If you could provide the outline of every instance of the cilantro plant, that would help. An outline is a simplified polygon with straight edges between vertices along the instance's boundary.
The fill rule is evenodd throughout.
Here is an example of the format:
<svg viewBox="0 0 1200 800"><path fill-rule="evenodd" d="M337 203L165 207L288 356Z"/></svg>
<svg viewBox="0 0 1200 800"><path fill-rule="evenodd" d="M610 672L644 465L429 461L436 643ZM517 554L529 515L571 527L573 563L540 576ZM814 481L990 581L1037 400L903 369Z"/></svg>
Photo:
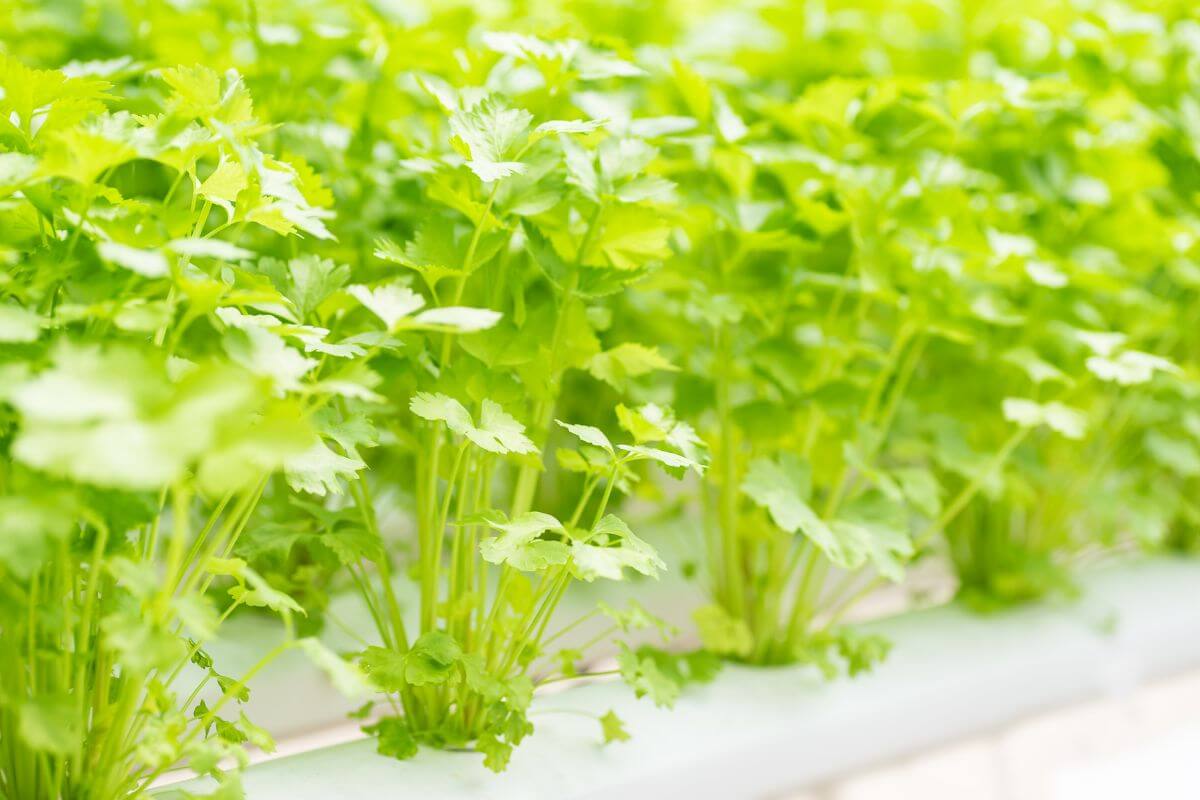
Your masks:
<svg viewBox="0 0 1200 800"><path fill-rule="evenodd" d="M271 750L271 737L236 710L249 697L249 681L285 649L301 648L338 675L348 689L363 677L314 640L294 636L293 618L302 609L232 553L262 497L320 485L332 468L313 422L313 408L347 386L314 383L308 375L318 364L294 343L320 349L325 331L247 322L249 306L276 308L285 317L292 304L255 270L257 253L279 249L284 236L329 236L312 174L261 149L262 126L240 77L195 66L139 75L127 93L113 95L109 82L95 76L29 68L0 55L0 257L6 266L0 303L0 449L0 584L0 630L6 643L0 673L0 794L9 798L119 798L144 796L152 781L179 763L216 779L220 796L235 796L246 742ZM242 606L267 608L281 617L286 635L243 674L224 675L205 649L229 616Z"/></svg>
<svg viewBox="0 0 1200 800"><path fill-rule="evenodd" d="M375 253L400 273L420 277L420 293L389 278L357 294L392 334L400 315L429 306L414 319L459 324L459 331L406 336L403 351L414 435L411 457L415 494L419 623L410 633L389 583L386 556L375 561L383 569L381 593L361 582L382 642L365 650L359 663L381 689L394 696L393 714L369 726L384 754L407 758L422 743L448 747L472 743L493 770L503 769L513 748L533 729L526 715L532 690L541 684L575 676L576 649L555 663L547 647L559 637L550 621L572 582L622 579L625 569L655 577L665 566L652 547L611 511L614 501L634 481L638 462L656 462L666 469L703 471L694 433L656 407L617 410L627 437L614 443L601 429L555 418L565 373L582 367L605 379L659 364L652 349L623 345L604 351L596 332L603 300L639 276L647 262L664 256L667 229L650 201L664 185L644 172L655 150L637 138L606 133L598 121L582 118L542 120L487 90L458 89L437 76L417 76L413 101L426 104L424 145L402 152L427 212L406 242L383 238ZM590 69L593 81L609 77L571 48L515 37L493 37L488 44L508 56L494 66L489 83L545 50L546 70ZM544 447L557 430L570 442L556 457L576 489L568 509L557 516L537 508ZM656 663L630 655L620 669L636 688L669 702L654 682ZM351 493L369 529L375 529L367 485L364 481ZM615 627L634 619L617 615Z"/></svg>
<svg viewBox="0 0 1200 800"><path fill-rule="evenodd" d="M388 717L368 729L379 735L381 752L404 757L421 741L444 746L473 742L491 769L503 769L513 748L532 728L525 714L534 685L574 676L574 651L557 666L538 665L557 636L550 618L573 581L621 580L625 568L652 577L665 567L653 549L610 510L614 500L634 480L636 463L651 460L670 470L701 469L690 428L666 420L659 409L617 409L633 438L614 444L601 429L554 418L565 372L584 367L608 376L642 356L642 350L601 350L590 309L637 276L646 261L662 256L666 229L646 201L659 186L641 173L654 151L638 139L605 135L591 119L535 122L529 113L493 97L424 81L448 116L449 149L407 154L427 160L429 213L408 243L382 242L378 256L419 273L439 318L460 315L463 300L504 311L473 311L488 333L428 337L409 346L416 380L409 408L417 425L418 449L414 452L421 622L410 640L391 596L373 597L384 646L367 649L360 663L381 688L398 696L402 716ZM564 430L575 444L557 452L562 468L579 474L573 507L561 518L536 509L538 481L544 469L542 450L556 429ZM637 687L656 666L635 658L621 669ZM416 304L424 299L410 290L400 290ZM498 46L525 53L507 39Z"/></svg>
<svg viewBox="0 0 1200 800"><path fill-rule="evenodd" d="M838 112L823 107L850 104L869 87L849 82L787 104L764 100L759 120L736 108L730 92L678 61L668 73L675 99L670 110L690 124L665 136L682 194L689 198L682 237L688 245L650 285L659 331L683 354L686 371L674 384L679 413L696 416L713 451L713 465L701 499L712 604L695 613L702 641L712 651L755 663L815 662L831 673L843 663L854 673L869 667L885 652L884 642L859 636L837 624L862 592L862 574L870 572L898 582L913 551L912 529L935 516L938 490L924 464L891 458L888 438L929 338L938 335L910 265L883 257L890 232L871 222L896 213L904 178L871 165L841 167L803 143L830 127L843 140L861 139L863 134L836 122Z"/></svg>

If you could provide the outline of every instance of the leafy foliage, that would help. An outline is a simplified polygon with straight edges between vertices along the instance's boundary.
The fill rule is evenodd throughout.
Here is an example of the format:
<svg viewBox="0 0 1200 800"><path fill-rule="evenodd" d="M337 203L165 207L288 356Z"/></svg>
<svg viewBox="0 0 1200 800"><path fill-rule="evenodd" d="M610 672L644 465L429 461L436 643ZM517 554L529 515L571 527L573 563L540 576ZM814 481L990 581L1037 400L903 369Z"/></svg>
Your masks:
<svg viewBox="0 0 1200 800"><path fill-rule="evenodd" d="M0 609L0 628L6 643L0 689L0 729L6 744L0 764L0 791L7 797L141 797L156 778L181 760L216 781L219 797L240 796L240 782L223 763L245 764L244 743L270 750L272 738L244 716L221 716L249 698L248 681L282 651L297 646L329 662L325 648L293 633L303 608L233 553L261 502L280 500L294 490L321 493L364 464L329 457L311 411L340 394L318 380L317 365L296 342L295 309L321 302L338 284L333 265L297 259L289 271L291 296L263 281L254 264L288 252L284 237L329 238L324 208L300 192L303 170L263 149L263 133L242 77L202 67L131 71L120 91L101 78L31 68L0 54L6 198L0 205L0 256L4 261L3 425L0 497L5 529L0 555L0 578L7 588ZM204 648L238 607L264 608L282 617L286 636L242 677L222 675ZM304 331L319 342L329 331Z"/></svg>
<svg viewBox="0 0 1200 800"><path fill-rule="evenodd" d="M618 670L636 693L668 706L686 683L712 677L715 657L860 673L886 656L887 644L844 625L859 599L935 551L955 569L964 601L984 610L1071 590L1070 565L1107 547L1200 548L1200 413L1196 412L1200 251L1196 5L1181 0L1092 3L688 2L487 4L312 2L145 4L13 0L0 7L0 410L0 630L5 640L0 698L0 793L23 798L132 797L181 758L217 781L216 797L239 796L237 776L217 766L270 736L221 712L244 699L247 679L219 675L204 648L235 608L282 616L287 637L350 695L386 694L390 711L365 725L385 756L410 758L423 746L472 746L498 771L532 728L527 709L537 684L576 678L586 649L558 645L560 601L576 582L652 579L670 567L643 528L644 507L699 535L707 602L694 616L706 652L684 655L620 644ZM360 595L374 625L348 658L319 643L329 594L348 588ZM597 607L611 622L596 643L657 626L647 611ZM185 663L201 670L198 694L177 690ZM420 596L410 614L395 588L411 576ZM623 740L623 723L606 714L603 738Z"/></svg>

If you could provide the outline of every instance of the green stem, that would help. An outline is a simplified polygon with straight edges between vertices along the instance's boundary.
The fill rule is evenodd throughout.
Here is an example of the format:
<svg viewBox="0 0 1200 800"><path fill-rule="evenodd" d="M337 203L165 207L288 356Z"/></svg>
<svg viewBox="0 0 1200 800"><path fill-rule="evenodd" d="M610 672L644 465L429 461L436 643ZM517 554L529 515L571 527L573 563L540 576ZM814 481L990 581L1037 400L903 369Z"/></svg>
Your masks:
<svg viewBox="0 0 1200 800"><path fill-rule="evenodd" d="M965 508L995 471L1003 465L1014 450L1020 445L1033 429L1028 427L1020 427L1008 438L984 468L976 474L944 510L941 515L922 531L914 540L916 550L920 550L938 531L942 530Z"/></svg>
<svg viewBox="0 0 1200 800"><path fill-rule="evenodd" d="M555 683L572 680L580 680L621 674L619 669L615 669L589 673L585 673L567 676L566 675L549 678L538 682L538 687Z"/></svg>
<svg viewBox="0 0 1200 800"><path fill-rule="evenodd" d="M745 613L745 596L743 567L738 525L738 501L737 432L732 416L730 389L731 377L729 373L731 361L727 330L723 328L717 332L718 373L716 391L716 398L720 429L720 461L721 479L718 497L718 510L722 535L724 580L724 605L735 618L743 618Z"/></svg>
<svg viewBox="0 0 1200 800"><path fill-rule="evenodd" d="M450 503L455 493L453 489L469 443L464 442L457 451L450 475L448 479L442 505L437 517L436 525L432 533L430 560L431 571L429 580L436 607L436 600L440 586L442 551L444 543L445 528L448 518ZM434 608L433 620L436 625L436 613Z"/></svg>
<svg viewBox="0 0 1200 800"><path fill-rule="evenodd" d="M557 631L545 640L544 644L548 645L560 638L600 613L599 609L593 609Z"/></svg>
<svg viewBox="0 0 1200 800"><path fill-rule="evenodd" d="M557 402L563 372L559 364L566 327L566 318L579 285L579 271L596 230L604 205L598 203L588 221L573 264L560 298L551 339L548 365L549 385L545 395L538 400L531 418L534 425L532 432L540 446L544 446ZM511 511L514 516L528 512L532 507L541 473L539 466L535 464L524 464L519 471L516 480Z"/></svg>

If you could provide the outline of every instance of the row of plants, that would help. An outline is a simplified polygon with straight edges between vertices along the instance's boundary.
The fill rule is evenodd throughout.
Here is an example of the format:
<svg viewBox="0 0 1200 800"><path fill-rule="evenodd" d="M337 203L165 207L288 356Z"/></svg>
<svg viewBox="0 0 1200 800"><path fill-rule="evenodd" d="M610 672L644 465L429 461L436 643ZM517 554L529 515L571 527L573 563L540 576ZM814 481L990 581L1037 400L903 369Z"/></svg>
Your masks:
<svg viewBox="0 0 1200 800"><path fill-rule="evenodd" d="M1140 548L1194 551L1200 543L1200 262L1200 16L1189 2L788 2L749 4L671 2L380 5L358 0L132 3L103 0L14 0L0 9L0 674L0 798L138 798L178 765L214 780L213 798L238 798L247 745L272 749L271 736L242 713L255 676L288 650L302 651L351 697L383 756L410 758L423 746L475 749L498 772L533 728L528 707L538 686L580 678L595 647L637 694L668 707L690 681L710 680L721 662L815 665L829 677L871 669L889 647L844 622L861 601L923 559L947 564L966 603L981 612L1072 591L1071 573L1085 562ZM653 579L669 569L695 579L708 598L680 640L647 647L646 633L678 633L638 604L571 604L578 583ZM208 652L233 614L274 613L283 633L244 674L225 675ZM330 596L354 592L368 621L351 653L323 645ZM612 712L599 720L606 742L629 736ZM667 554L658 530L682 541Z"/></svg>

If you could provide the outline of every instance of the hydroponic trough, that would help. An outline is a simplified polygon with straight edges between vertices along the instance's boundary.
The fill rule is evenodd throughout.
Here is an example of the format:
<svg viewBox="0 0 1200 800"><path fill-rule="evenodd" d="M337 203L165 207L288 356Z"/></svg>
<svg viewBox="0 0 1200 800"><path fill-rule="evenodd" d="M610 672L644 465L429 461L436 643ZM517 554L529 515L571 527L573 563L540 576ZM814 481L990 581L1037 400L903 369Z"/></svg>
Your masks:
<svg viewBox="0 0 1200 800"><path fill-rule="evenodd" d="M1200 563L1161 558L1106 568L1082 577L1083 595L1077 602L1032 607L990 617L975 616L953 606L911 613L869 625L895 642L891 657L873 675L826 684L809 668L756 669L729 666L714 683L687 691L672 713L633 699L626 686L597 682L535 700L537 733L515 753L507 774L496 776L483 769L478 754L423 751L417 759L403 763L375 755L373 741L356 741L255 765L244 776L249 800L288 800L392 797L398 792L415 797L574 800L619 797L753 798L801 788L870 764L994 727L1053 706L1129 691L1144 683L1200 664ZM568 711L601 714L612 708L625 720L637 743L600 745L596 722Z"/></svg>

